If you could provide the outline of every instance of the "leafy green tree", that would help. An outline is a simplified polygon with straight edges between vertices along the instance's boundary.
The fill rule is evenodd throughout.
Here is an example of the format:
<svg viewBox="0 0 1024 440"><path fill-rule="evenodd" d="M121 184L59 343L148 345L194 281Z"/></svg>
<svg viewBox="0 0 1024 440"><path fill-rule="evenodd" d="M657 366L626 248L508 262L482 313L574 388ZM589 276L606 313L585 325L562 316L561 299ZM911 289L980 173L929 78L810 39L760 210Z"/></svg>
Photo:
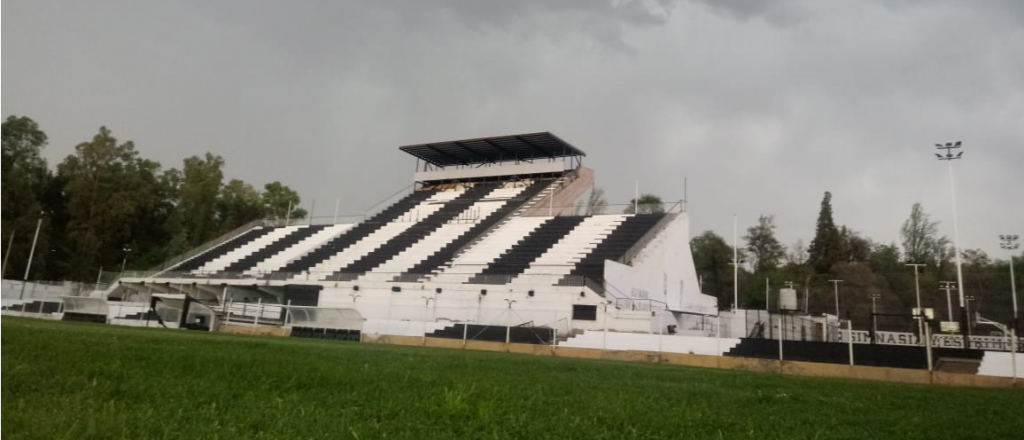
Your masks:
<svg viewBox="0 0 1024 440"><path fill-rule="evenodd" d="M903 224L900 230L903 252L907 262L916 263L930 263L934 262L940 265L949 260L948 250L950 243L946 237L939 235L938 228L939 222L930 220L930 215L924 212L920 203L914 203L909 217Z"/></svg>
<svg viewBox="0 0 1024 440"><path fill-rule="evenodd" d="M747 234L743 237L747 244L746 248L751 256L755 273L761 274L765 274L777 268L786 254L785 249L776 238L774 234L776 227L774 223L774 216L767 216L761 215L758 220L758 224L747 229Z"/></svg>
<svg viewBox="0 0 1024 440"><path fill-rule="evenodd" d="M635 214L638 208L640 214L660 213L664 213L665 209L663 201L659 196L651 194L643 194L637 199L631 199L628 206L623 211L624 214Z"/></svg>
<svg viewBox="0 0 1024 440"><path fill-rule="evenodd" d="M49 216L45 215L47 210L44 201L46 190L51 178L46 162L41 155L41 151L47 144L47 137L35 121L27 117L10 116L2 124L2 172L0 184L2 192L2 221L5 233L2 239L5 252L10 238L14 239L11 245L9 266L4 270L20 278L27 263L37 223L41 218L44 222L40 232L33 261L33 269L29 277L36 278L45 271L49 258Z"/></svg>
<svg viewBox="0 0 1024 440"><path fill-rule="evenodd" d="M259 191L249 184L237 179L231 179L221 190L217 203L217 215L220 220L220 232L226 232L234 229L249 222L263 218L264 214L264 207Z"/></svg>
<svg viewBox="0 0 1024 440"><path fill-rule="evenodd" d="M171 233L177 236L179 241L185 243L190 247L197 246L215 237L221 228L217 216L217 207L218 197L221 193L224 159L207 152L204 158L194 156L184 159L180 180L176 185L177 205L171 218Z"/></svg>
<svg viewBox="0 0 1024 440"><path fill-rule="evenodd" d="M154 241L164 240L162 226L166 221L167 206L164 191L158 177L160 165L156 162L140 158L131 141L119 144L106 127L101 127L99 133L90 141L79 144L74 154L67 157L58 167L58 174L66 183L64 190L67 206L66 240L74 258L68 262L68 277L79 280L91 279L99 267L115 268L124 255L123 248L127 245L133 249L156 247Z"/></svg>
<svg viewBox="0 0 1024 440"><path fill-rule="evenodd" d="M828 273L833 265L843 260L843 240L839 230L834 222L831 201L831 192L825 192L818 217L815 236L808 250L808 262L816 272L821 274Z"/></svg>
<svg viewBox="0 0 1024 440"><path fill-rule="evenodd" d="M303 218L307 215L306 211L298 206L301 200L297 192L282 184L278 180L265 185L261 199L266 217L272 219L281 219L290 218L292 219ZM288 208L291 208L291 215L288 214Z"/></svg>
<svg viewBox="0 0 1024 440"><path fill-rule="evenodd" d="M691 239L690 244L693 255L696 271L700 279L702 292L714 296L718 299L720 306L724 308L733 302L733 269L732 265L733 253L733 248L720 236L711 231L707 231ZM745 258L745 253L741 249L738 254L741 261ZM746 271L741 268L741 279L747 277Z"/></svg>
<svg viewBox="0 0 1024 440"><path fill-rule="evenodd" d="M844 226L840 227L840 234L842 238L843 261L854 262L866 262L869 260L873 245L870 239L863 237L857 232Z"/></svg>

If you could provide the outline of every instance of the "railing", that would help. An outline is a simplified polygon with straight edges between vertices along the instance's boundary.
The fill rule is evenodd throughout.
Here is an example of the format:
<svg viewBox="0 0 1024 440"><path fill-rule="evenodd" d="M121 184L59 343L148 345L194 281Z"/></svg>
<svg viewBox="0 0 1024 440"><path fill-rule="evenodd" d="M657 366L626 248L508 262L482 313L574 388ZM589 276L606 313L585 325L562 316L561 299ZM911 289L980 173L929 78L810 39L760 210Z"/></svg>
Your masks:
<svg viewBox="0 0 1024 440"><path fill-rule="evenodd" d="M374 272L358 273L327 271L309 271L295 272L273 271L234 272L218 271L198 271L126 271L121 279L127 282L158 279L175 284L185 285L202 280L250 280L266 282L273 281L321 281L325 282L340 281L382 282L393 283L417 283L426 281L445 284L445 277L434 274L391 272ZM580 275L546 274L520 274L516 275L498 274L458 274L470 278L476 278L472 284L521 284L554 285L570 287L592 287L596 282ZM459 282L456 284L471 284L468 282Z"/></svg>
<svg viewBox="0 0 1024 440"><path fill-rule="evenodd" d="M152 271L157 271L172 267L186 260L196 256L214 247L219 245L244 232L257 226L262 226L266 220L261 219L252 221L241 226L201 245L198 247L190 250L164 261L161 265L151 268Z"/></svg>

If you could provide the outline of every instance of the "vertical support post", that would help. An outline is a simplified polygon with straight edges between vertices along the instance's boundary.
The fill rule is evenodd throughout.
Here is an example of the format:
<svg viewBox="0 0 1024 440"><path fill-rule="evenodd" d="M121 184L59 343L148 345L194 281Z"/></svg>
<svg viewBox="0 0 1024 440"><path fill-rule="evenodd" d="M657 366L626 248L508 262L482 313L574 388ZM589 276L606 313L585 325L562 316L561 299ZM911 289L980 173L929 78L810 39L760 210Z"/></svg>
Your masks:
<svg viewBox="0 0 1024 440"><path fill-rule="evenodd" d="M340 204L340 198L336 198L336 200L334 213L333 224L337 224Z"/></svg>
<svg viewBox="0 0 1024 440"><path fill-rule="evenodd" d="M783 348L784 332L780 331L780 335L778 348L779 354L779 360L782 361L784 357L783 356ZM779 321L780 330L782 330L783 320L781 314L778 323Z"/></svg>
<svg viewBox="0 0 1024 440"><path fill-rule="evenodd" d="M720 356L724 354L721 352L720 337L720 315L716 317L715 331L716 345L716 354Z"/></svg>
<svg viewBox="0 0 1024 440"><path fill-rule="evenodd" d="M738 309L738 267L739 263L738 258L737 220L737 214L734 214L733 223L733 246L734 250L733 254L734 278L734 297L733 310Z"/></svg>
<svg viewBox="0 0 1024 440"><path fill-rule="evenodd" d="M286 327L288 327L290 315L290 308L292 300L290 298L287 302L287 306L285 310L284 325Z"/></svg>
<svg viewBox="0 0 1024 440"><path fill-rule="evenodd" d="M37 220L37 224L32 244L28 261L26 267L25 273L23 277L23 282L19 299L23 299L24 293L25 285L28 281L28 277L30 273L31 266L33 261L34 253L36 247L38 236L42 220L42 216Z"/></svg>
<svg viewBox="0 0 1024 440"><path fill-rule="evenodd" d="M635 182L635 188L634 209L634 214L639 214L638 204L639 200L639 182L637 179Z"/></svg>
<svg viewBox="0 0 1024 440"><path fill-rule="evenodd" d="M464 329L463 330L463 349L466 349L468 342L468 322L464 321L463 324Z"/></svg>
<svg viewBox="0 0 1024 440"><path fill-rule="evenodd" d="M260 314L262 313L262 298L258 298L258 302L257 306L258 308L254 317L254 318L252 327L254 331L257 328Z"/></svg>
<svg viewBox="0 0 1024 440"><path fill-rule="evenodd" d="M847 333L848 351L849 365L854 366L854 352L852 336L852 320L847 320Z"/></svg>
<svg viewBox="0 0 1024 440"><path fill-rule="evenodd" d="M1012 374L1013 382L1016 382L1017 376L1017 364L1016 360L1017 344L1016 330L1011 328L1010 330L1011 346L1010 355L1011 353L1011 362Z"/></svg>
<svg viewBox="0 0 1024 440"><path fill-rule="evenodd" d="M99 283L100 285L103 269L104 268L100 267L97 275L97 279L95 285L94 290L99 290Z"/></svg>
<svg viewBox="0 0 1024 440"><path fill-rule="evenodd" d="M0 270L0 277L6 276L7 272L7 260L10 259L10 248L14 243L14 231L10 231L10 237L7 241L7 250L3 254L3 266Z"/></svg>
<svg viewBox="0 0 1024 440"><path fill-rule="evenodd" d="M924 334L926 339L925 342L927 362L927 366L929 371L933 371L933 364L932 349L930 333L930 327L926 322L923 328Z"/></svg>

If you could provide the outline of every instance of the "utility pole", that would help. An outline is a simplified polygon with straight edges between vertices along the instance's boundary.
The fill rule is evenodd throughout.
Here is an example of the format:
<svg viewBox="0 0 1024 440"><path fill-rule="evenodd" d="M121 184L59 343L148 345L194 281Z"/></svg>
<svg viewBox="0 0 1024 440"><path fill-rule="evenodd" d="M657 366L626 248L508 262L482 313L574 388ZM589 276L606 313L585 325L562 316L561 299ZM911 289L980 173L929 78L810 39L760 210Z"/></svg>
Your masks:
<svg viewBox="0 0 1024 440"><path fill-rule="evenodd" d="M10 235L8 244L6 249L4 258L2 264L2 268L0 268L0 279L5 275L11 249L12 243L13 245L14 233L16 231L12 231Z"/></svg>
<svg viewBox="0 0 1024 440"><path fill-rule="evenodd" d="M734 267L734 298L733 309L734 311L738 309L738 269L739 265L738 254L737 225L737 215L734 213L733 224L733 243L734 253L732 262Z"/></svg>
<svg viewBox="0 0 1024 440"><path fill-rule="evenodd" d="M23 279L22 287L19 296L19 300L23 299L26 285L28 281L28 278L33 260L34 254L41 225L43 219L42 217L42 213L40 213L40 217L37 221L37 223L31 248Z"/></svg>
<svg viewBox="0 0 1024 440"><path fill-rule="evenodd" d="M954 253L957 270L957 279L959 302L961 309L961 332L964 337L964 348L968 348L967 341L967 314L965 306L965 297L959 241L957 216L954 175L952 165L953 161L962 158L963 150L954 155L953 150L961 148L962 142L958 141L954 143L948 142L944 145L940 144L936 144L937 149L945 150L945 155L936 153L937 158L941 161L946 161L948 165L951 193L951 200L953 215L954 239Z"/></svg>
<svg viewBox="0 0 1024 440"><path fill-rule="evenodd" d="M1001 247L1002 248L1008 251L1010 271L1013 318L1012 326L1018 334L1020 331L1018 317L1018 308L1014 270L1013 251L1019 248L1019 243L1015 243L1019 238L1019 236L1015 234L1010 235L1000 235Z"/></svg>
<svg viewBox="0 0 1024 440"><path fill-rule="evenodd" d="M947 299L948 321L953 321L952 308L952 304L951 300L950 291L956 289L956 283L951 281L943 281L939 283L943 285L939 290L945 290Z"/></svg>
<svg viewBox="0 0 1024 440"><path fill-rule="evenodd" d="M844 280L834 279L828 281L834 283L835 301L835 306L837 321L839 318L840 313L839 306L839 295L838 288L839 282L840 284Z"/></svg>
<svg viewBox="0 0 1024 440"><path fill-rule="evenodd" d="M872 301L872 321L873 331L877 336L877 328L876 307L876 300L882 296L879 294L871 294L870 297Z"/></svg>
<svg viewBox="0 0 1024 440"><path fill-rule="evenodd" d="M925 264L915 263L906 263L905 266L910 266L914 268L916 301L917 311L915 319L918 321L919 335L919 339L923 337L923 333L922 329L923 323L920 316L924 313L921 309L921 304L919 282L918 272L918 268L925 266Z"/></svg>

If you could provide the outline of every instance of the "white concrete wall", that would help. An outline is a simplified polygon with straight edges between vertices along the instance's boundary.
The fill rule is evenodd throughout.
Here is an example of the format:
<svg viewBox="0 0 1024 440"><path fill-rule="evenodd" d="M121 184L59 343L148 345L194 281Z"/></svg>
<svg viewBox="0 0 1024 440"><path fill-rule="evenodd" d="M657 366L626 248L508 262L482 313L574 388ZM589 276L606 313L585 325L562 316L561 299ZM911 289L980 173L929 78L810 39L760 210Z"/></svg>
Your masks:
<svg viewBox="0 0 1024 440"><path fill-rule="evenodd" d="M600 304L605 300L588 289L580 287L543 285L533 286L517 284L495 285L471 285L459 283L395 283L364 281L331 283L321 292L320 307L342 307L355 309L368 321L407 321L417 323L462 322L486 325L519 325L532 321L533 326L547 326L556 328L561 334L573 329L604 329L605 321ZM608 307L607 327L614 330L641 332L651 332L652 315L646 311L619 310ZM573 304L585 304L598 306L598 317L596 321L571 320ZM392 286L401 286L401 292L391 292ZM487 289L487 295L481 295L481 289ZM530 297L527 292L534 289L534 296ZM441 293L436 293L436 288L442 288ZM514 301L510 310L508 301ZM360 290L353 290L356 284Z"/></svg>
<svg viewBox="0 0 1024 440"><path fill-rule="evenodd" d="M701 293L689 244L689 221L686 212L677 214L633 259L632 266L625 265L611 261L606 261L605 274L610 296L653 300L665 302L670 310L711 315L717 314L717 302L715 298Z"/></svg>
<svg viewBox="0 0 1024 440"><path fill-rule="evenodd" d="M717 338L671 335L667 335L595 331L585 331L584 333L559 344L559 346L616 350L639 350L690 354L711 355L720 356L740 343L740 339L732 338Z"/></svg>

